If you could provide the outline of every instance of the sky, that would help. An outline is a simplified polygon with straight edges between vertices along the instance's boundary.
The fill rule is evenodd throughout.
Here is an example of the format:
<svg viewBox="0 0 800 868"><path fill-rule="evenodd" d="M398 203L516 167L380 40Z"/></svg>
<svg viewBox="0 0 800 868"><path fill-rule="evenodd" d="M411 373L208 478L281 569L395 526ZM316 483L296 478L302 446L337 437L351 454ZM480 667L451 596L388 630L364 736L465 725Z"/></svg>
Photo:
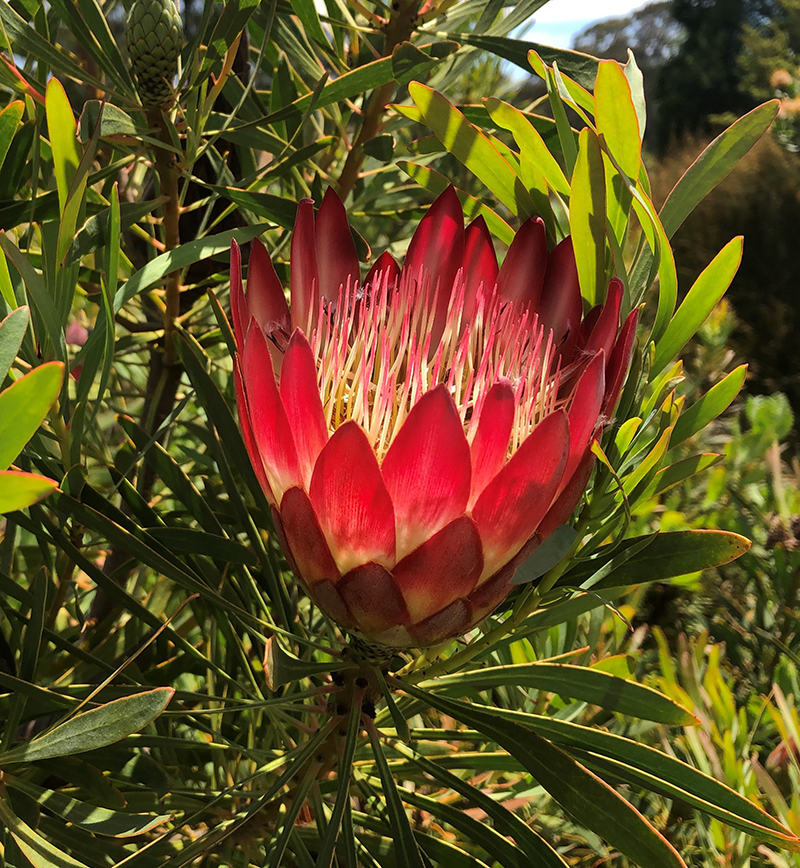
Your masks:
<svg viewBox="0 0 800 868"><path fill-rule="evenodd" d="M569 48L574 34L589 24L605 18L622 16L644 4L642 0L549 0L533 17L534 24L525 34L524 38L557 47Z"/></svg>

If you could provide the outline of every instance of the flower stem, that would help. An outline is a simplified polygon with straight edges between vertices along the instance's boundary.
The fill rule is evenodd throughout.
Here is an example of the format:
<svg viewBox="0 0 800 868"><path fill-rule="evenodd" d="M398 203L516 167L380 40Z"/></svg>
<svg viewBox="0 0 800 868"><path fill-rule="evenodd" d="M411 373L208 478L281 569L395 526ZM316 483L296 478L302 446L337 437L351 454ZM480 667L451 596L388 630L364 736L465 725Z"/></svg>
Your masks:
<svg viewBox="0 0 800 868"><path fill-rule="evenodd" d="M179 171L175 155L168 147L155 146L155 166L159 179L162 196L166 197L162 207L165 251L175 250L180 244L179 221L180 214L179 191L178 187ZM165 285L164 336L164 362L167 367L174 365L177 360L174 341L175 327L180 314L180 268L167 274ZM162 109L153 109L148 112L148 121L151 127L155 127L158 132L157 138L166 145L170 144L168 121Z"/></svg>

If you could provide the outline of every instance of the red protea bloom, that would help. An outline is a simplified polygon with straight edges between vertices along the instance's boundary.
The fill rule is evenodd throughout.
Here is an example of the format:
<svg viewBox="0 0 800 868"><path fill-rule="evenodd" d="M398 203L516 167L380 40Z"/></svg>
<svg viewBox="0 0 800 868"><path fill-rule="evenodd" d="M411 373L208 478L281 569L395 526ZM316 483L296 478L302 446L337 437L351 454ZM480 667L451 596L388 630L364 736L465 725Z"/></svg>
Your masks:
<svg viewBox="0 0 800 868"><path fill-rule="evenodd" d="M465 227L457 194L450 187L431 207L413 236L402 268L385 252L363 279L343 204L329 189L315 218L311 200L300 202L291 247L291 311L265 247L254 241L244 294L239 248L232 247L232 313L238 349L235 374L242 431L257 475L272 506L274 522L288 560L318 605L340 625L374 642L393 647L424 647L466 632L504 600L517 564L551 531L569 518L585 487L592 466L591 443L616 403L629 363L636 326L635 311L619 330L622 283L612 279L606 301L584 316L570 237L548 254L542 220L532 218L522 225L499 268L489 232L482 217Z"/></svg>

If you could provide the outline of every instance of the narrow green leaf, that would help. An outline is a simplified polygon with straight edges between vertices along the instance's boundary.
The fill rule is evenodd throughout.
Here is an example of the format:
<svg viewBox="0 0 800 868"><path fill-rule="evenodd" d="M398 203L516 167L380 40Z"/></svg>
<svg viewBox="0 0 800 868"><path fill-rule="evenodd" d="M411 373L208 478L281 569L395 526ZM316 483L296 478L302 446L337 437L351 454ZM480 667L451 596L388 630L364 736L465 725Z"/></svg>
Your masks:
<svg viewBox="0 0 800 868"><path fill-rule="evenodd" d="M743 246L743 236L737 236L726 245L699 276L669 323L663 336L656 345L656 352L650 374L651 378L661 372L671 360L675 357L701 326L726 291L734 277L741 261Z"/></svg>
<svg viewBox="0 0 800 868"><path fill-rule="evenodd" d="M221 14L217 20L210 38L205 41L206 53L195 79L196 82L206 82L209 73L215 64L224 57L236 37L243 31L251 17L258 7L260 0L234 0L225 4Z"/></svg>
<svg viewBox="0 0 800 868"><path fill-rule="evenodd" d="M6 258L4 251L0 247L0 295L10 310L17 308L17 301L11 281Z"/></svg>
<svg viewBox="0 0 800 868"><path fill-rule="evenodd" d="M109 228L109 223L111 208L109 207L88 218L77 231L71 244L64 265L69 266L78 262L86 255L97 249L106 250L112 243L112 234ZM153 212L165 199L159 198L143 202L123 203L119 208L119 217L120 229L124 232L144 217Z"/></svg>
<svg viewBox="0 0 800 868"><path fill-rule="evenodd" d="M21 120L24 110L24 102L17 100L8 104L0 113L0 168L1 168L7 153Z"/></svg>
<svg viewBox="0 0 800 868"><path fill-rule="evenodd" d="M670 446L674 447L704 428L714 419L718 417L732 402L741 389L747 373L747 365L741 365L710 389L703 397L681 413L674 427Z"/></svg>
<svg viewBox="0 0 800 868"><path fill-rule="evenodd" d="M579 134L579 150L571 182L571 193L569 207L569 221L574 244L581 294L588 305L593 306L604 301L606 290L605 265L605 233L606 229L605 178L602 156L596 134L588 128L584 128Z"/></svg>
<svg viewBox="0 0 800 868"><path fill-rule="evenodd" d="M489 825L473 818L459 807L452 806L447 803L406 788L402 787L398 789L404 801L413 806L425 811L458 831L467 841L476 843L488 853L492 862L501 865L505 868L529 868L531 862L520 849Z"/></svg>
<svg viewBox="0 0 800 868"><path fill-rule="evenodd" d="M361 708L354 704L350 710L347 733L339 761L336 768L338 782L336 798L331 816L315 864L315 868L331 868L333 862L336 846L342 827L346 807L350 805L350 790L353 762L356 746L361 725Z"/></svg>
<svg viewBox="0 0 800 868"><path fill-rule="evenodd" d="M551 66L555 62L561 71L566 73L587 90L593 89L598 63L597 58L584 53L506 37L487 36L465 32L449 34L449 38L455 39L503 58L515 64L528 73L531 68L528 59L530 52L535 51L545 63Z"/></svg>
<svg viewBox="0 0 800 868"><path fill-rule="evenodd" d="M465 703L424 692L417 688L405 687L411 694L443 712L489 736L521 762L539 784L577 820L600 835L636 863L647 868L686 868L685 863L671 844L630 804L606 783L563 751L525 726L499 717L492 709Z"/></svg>
<svg viewBox="0 0 800 868"><path fill-rule="evenodd" d="M59 362L50 362L39 366L13 383L0 394L0 469L6 469L15 459L42 423L59 393L63 377L64 365Z"/></svg>
<svg viewBox="0 0 800 868"><path fill-rule="evenodd" d="M577 537L577 531L569 525L561 525L552 532L519 567L510 582L511 586L530 582L541 576L561 561L564 556L570 551Z"/></svg>
<svg viewBox="0 0 800 868"><path fill-rule="evenodd" d="M66 206L72 181L80 161L76 135L76 125L71 106L62 84L57 78L51 78L47 85L46 104L49 137L53 155L54 174L56 178L60 207L62 214Z"/></svg>
<svg viewBox="0 0 800 868"><path fill-rule="evenodd" d="M444 146L478 178L501 201L518 217L524 218L536 212L535 204L511 166L501 155L486 135L466 119L463 114L441 95L434 90L417 82L410 82L409 93L421 112L423 121L434 133Z"/></svg>
<svg viewBox="0 0 800 868"><path fill-rule="evenodd" d="M660 211L661 222L668 237L672 236L692 211L732 170L747 152L753 147L769 128L776 116L780 105L779 100L771 100L754 109L738 120L712 142L686 171L670 193Z"/></svg>
<svg viewBox="0 0 800 868"><path fill-rule="evenodd" d="M191 241L156 257L120 286L114 297L114 313L118 313L127 302L141 292L154 286L167 274L176 269L185 267L197 261L217 255L229 249L232 238L242 244L262 233L263 226L250 226L245 228L231 230Z"/></svg>
<svg viewBox="0 0 800 868"><path fill-rule="evenodd" d="M672 487L697 474L719 463L724 460L724 456L716 453L703 453L679 461L661 470L656 476L652 490L653 495L660 494Z"/></svg>
<svg viewBox="0 0 800 868"><path fill-rule="evenodd" d="M628 60L622 67L629 84L633 103L635 108L638 124L640 142L644 137L646 126L646 108L643 75L636 61L632 51L628 48Z"/></svg>
<svg viewBox="0 0 800 868"><path fill-rule="evenodd" d="M253 552L234 540L192 528L166 527L154 527L148 529L149 535L171 550L203 555L229 563L246 564L252 566L258 566L258 559Z"/></svg>
<svg viewBox="0 0 800 868"><path fill-rule="evenodd" d="M42 318L47 336L54 350L56 357L62 360L66 360L67 354L62 322L51 295L46 288L42 275L35 270L26 255L22 253L7 234L0 232L0 244L22 277L27 291L28 297Z"/></svg>
<svg viewBox="0 0 800 868"><path fill-rule="evenodd" d="M452 42L444 42L427 45L420 48L410 42L406 41L396 46L392 53L392 72L395 79L400 85L406 85L414 80L424 79L443 60L455 52L459 47L458 43Z"/></svg>
<svg viewBox="0 0 800 868"><path fill-rule="evenodd" d="M30 320L29 307L24 306L14 310L0 322L0 386L3 382L10 368L19 351Z"/></svg>
<svg viewBox="0 0 800 868"><path fill-rule="evenodd" d="M550 187L561 195L568 196L570 192L570 186L563 171L539 132L525 115L509 103L493 98L483 100L487 110L494 123L505 129L511 131L520 149L520 160L524 181L526 172L539 172Z"/></svg>
<svg viewBox="0 0 800 868"><path fill-rule="evenodd" d="M506 808L492 797L414 750L395 744L395 748L435 780L465 797L470 804L482 809L492 821L495 827L504 834L514 839L519 847L530 857L535 857L538 868L564 868L567 864L555 850L525 822L512 811ZM443 733L442 738L447 739L451 733ZM426 730L423 740L430 737ZM415 738L419 738L419 733L414 733ZM397 772L396 766L392 769Z"/></svg>
<svg viewBox="0 0 800 868"><path fill-rule="evenodd" d="M47 789L29 781L8 776L7 785L32 797L41 805L59 816L66 821L87 831L104 836L120 838L131 837L143 834L170 820L172 815L154 815L110 810L68 797L58 790Z"/></svg>
<svg viewBox="0 0 800 868"><path fill-rule="evenodd" d="M391 827L397 863L405 868L425 868L424 864L406 814L392 774L387 763L377 731L370 721L368 730L378 772L382 784L388 817Z"/></svg>
<svg viewBox="0 0 800 868"><path fill-rule="evenodd" d="M90 711L81 713L69 719L64 723L26 743L18 746L0 756L0 763L34 762L38 760L75 754L97 749L119 741L149 724L164 710L174 693L174 689L163 687L115 700Z"/></svg>
<svg viewBox="0 0 800 868"><path fill-rule="evenodd" d="M603 136L610 151L621 168L630 179L638 178L641 155L641 140L639 134L639 125L628 81L620 64L612 60L603 60L599 63L594 92L596 107L595 117L597 133Z"/></svg>
<svg viewBox="0 0 800 868"><path fill-rule="evenodd" d="M797 850L800 840L787 828L749 799L708 775L680 760L646 744L592 727L544 716L506 709L492 709L492 713L531 728L540 735L562 746L565 750L579 752L583 758L588 750L592 752L590 761L616 761L614 773L671 798L677 798L727 824L764 840L772 841L788 849ZM488 768L505 768L502 755L488 753L472 754L460 752L435 758L435 762L451 768L475 768L481 757L492 756ZM452 732L442 737L452 738Z"/></svg>
<svg viewBox="0 0 800 868"><path fill-rule="evenodd" d="M598 669L564 664L539 662L530 664L506 665L448 675L419 685L420 689L463 695L466 690L483 690L502 685L517 685L555 693L635 717L675 726L693 725L697 722L693 714L666 696L644 685L618 677Z"/></svg>
<svg viewBox="0 0 800 868"><path fill-rule="evenodd" d="M97 4L97 0L53 0L52 7L78 42L82 49L126 96L132 97L134 93L134 86L128 63L124 61L116 42L111 33L106 16Z"/></svg>
<svg viewBox="0 0 800 868"><path fill-rule="evenodd" d="M310 676L324 674L339 669L344 668L345 664L341 662L315 662L303 661L283 649L272 635L266 642L264 661L264 669L267 686L270 690L274 691L286 684L304 679Z"/></svg>
<svg viewBox="0 0 800 868"><path fill-rule="evenodd" d="M321 25L317 11L313 0L290 0L293 11L298 18L304 29L308 37L313 39L325 48L330 48L330 44Z"/></svg>
<svg viewBox="0 0 800 868"><path fill-rule="evenodd" d="M655 581L660 581L725 564L737 558L749 549L751 543L741 535L717 530L687 530L658 534L643 550L623 564L600 582L593 586L593 590L627 587ZM635 546L649 537L638 537L625 540L616 546L601 547L596 556L586 561L580 562L562 577L560 584L578 587L595 573L606 561L623 553L627 548Z"/></svg>
<svg viewBox="0 0 800 868"><path fill-rule="evenodd" d="M88 868L85 864L71 857L42 837L14 814L9 805L4 799L0 799L0 822L7 827L14 840L24 855L35 868Z"/></svg>

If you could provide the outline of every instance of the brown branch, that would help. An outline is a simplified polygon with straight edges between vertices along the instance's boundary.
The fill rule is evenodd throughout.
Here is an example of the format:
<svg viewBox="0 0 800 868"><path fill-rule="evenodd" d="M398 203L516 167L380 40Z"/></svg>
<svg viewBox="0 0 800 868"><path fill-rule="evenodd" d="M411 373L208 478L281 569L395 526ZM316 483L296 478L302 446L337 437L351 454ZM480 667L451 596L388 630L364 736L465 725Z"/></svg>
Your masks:
<svg viewBox="0 0 800 868"><path fill-rule="evenodd" d="M338 191L341 198L345 199L356 185L364 158L363 145L375 137L381 128L386 107L394 94L395 82L389 82L373 92L362 118L362 123L358 134L347 156L338 181ZM421 0L401 0L392 4L392 15L384 24L385 40L382 57L390 57L397 46L411 37L417 24Z"/></svg>

